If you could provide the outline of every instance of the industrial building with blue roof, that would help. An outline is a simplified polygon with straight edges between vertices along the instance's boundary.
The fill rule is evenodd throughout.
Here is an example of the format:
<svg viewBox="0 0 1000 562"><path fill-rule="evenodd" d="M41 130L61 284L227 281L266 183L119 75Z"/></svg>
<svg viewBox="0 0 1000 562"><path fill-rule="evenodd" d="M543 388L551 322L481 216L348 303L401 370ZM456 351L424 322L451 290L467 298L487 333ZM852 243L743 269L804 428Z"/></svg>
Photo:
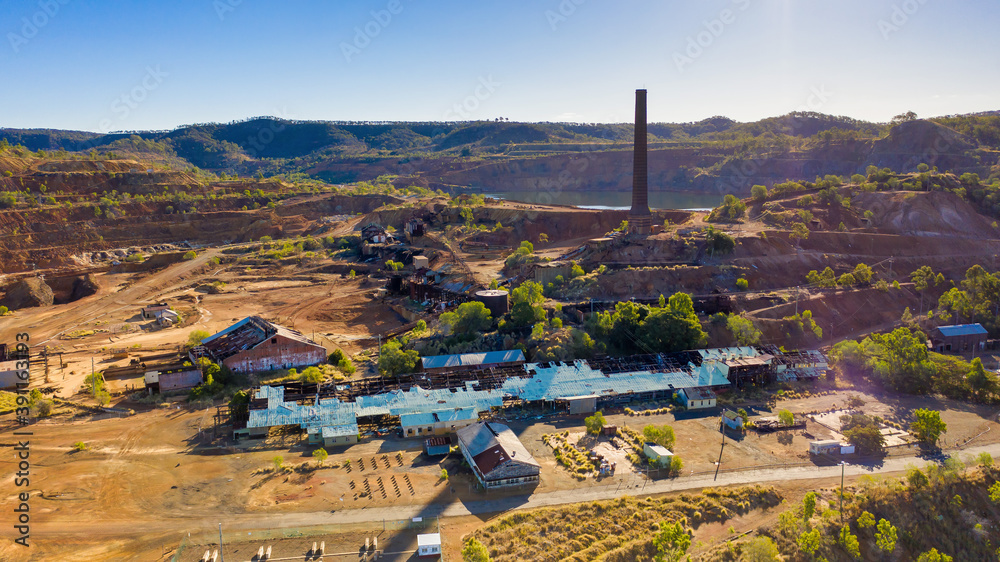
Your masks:
<svg viewBox="0 0 1000 562"><path fill-rule="evenodd" d="M356 442L360 418L398 417L404 434L413 437L451 433L478 420L480 414L502 406L505 400L549 403L563 402L582 397L595 398L604 403L622 403L637 398L668 395L680 389L728 387L731 383L730 376L734 369L773 366L775 357L752 346L697 350L694 361L682 366L662 361L663 367L617 372L594 368L586 359L564 362L530 363L521 365L496 388L483 388L479 380L470 380L455 388L426 389L416 385L409 388L356 397L354 401L344 401L337 398L315 398L302 403L285 400L283 387L262 386L253 394L256 402L266 401L266 407L251 408L246 428L248 433L260 432L274 426L297 425L306 430L312 441L332 445ZM516 360L517 355L504 355Z"/></svg>

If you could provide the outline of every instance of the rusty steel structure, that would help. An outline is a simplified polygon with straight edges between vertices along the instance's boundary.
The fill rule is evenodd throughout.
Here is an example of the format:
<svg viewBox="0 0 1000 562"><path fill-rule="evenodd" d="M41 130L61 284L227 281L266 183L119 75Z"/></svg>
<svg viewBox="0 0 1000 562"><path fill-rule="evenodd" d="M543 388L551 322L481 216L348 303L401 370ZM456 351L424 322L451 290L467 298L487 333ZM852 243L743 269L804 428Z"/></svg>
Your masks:
<svg viewBox="0 0 1000 562"><path fill-rule="evenodd" d="M635 114L632 204L629 214L629 228L633 233L647 234L651 231L652 221L651 213L648 204L648 191L647 132L646 89L636 89Z"/></svg>

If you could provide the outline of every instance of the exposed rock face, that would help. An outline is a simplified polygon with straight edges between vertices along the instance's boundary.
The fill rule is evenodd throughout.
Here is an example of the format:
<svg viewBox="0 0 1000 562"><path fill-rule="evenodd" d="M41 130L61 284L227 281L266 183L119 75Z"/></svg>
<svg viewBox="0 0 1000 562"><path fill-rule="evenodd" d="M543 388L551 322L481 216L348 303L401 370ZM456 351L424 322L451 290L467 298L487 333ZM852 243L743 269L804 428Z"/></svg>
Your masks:
<svg viewBox="0 0 1000 562"><path fill-rule="evenodd" d="M86 276L78 278L74 281L70 300L75 301L81 298L95 294L99 291L99 286L92 274L87 274Z"/></svg>
<svg viewBox="0 0 1000 562"><path fill-rule="evenodd" d="M8 290L5 296L0 301L0 305L6 306L12 310L17 310L25 308L41 306L49 306L53 304L54 300L54 295L52 289L45 282L38 278L28 278L18 282Z"/></svg>

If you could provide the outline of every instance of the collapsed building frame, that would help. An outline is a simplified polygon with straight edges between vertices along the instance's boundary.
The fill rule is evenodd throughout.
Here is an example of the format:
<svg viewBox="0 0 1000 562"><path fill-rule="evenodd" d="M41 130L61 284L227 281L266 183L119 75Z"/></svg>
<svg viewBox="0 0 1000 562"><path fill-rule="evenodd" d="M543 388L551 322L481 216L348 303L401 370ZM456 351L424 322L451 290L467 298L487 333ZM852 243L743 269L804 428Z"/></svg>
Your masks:
<svg viewBox="0 0 1000 562"><path fill-rule="evenodd" d="M621 406L637 400L669 399L681 388L724 390L799 378L815 378L827 370L826 358L816 350L785 352L773 347L734 347L585 360L540 362L480 369L409 373L394 378L370 377L344 383L320 385L292 383L280 387L262 386L253 390L246 418L233 419L235 438L265 435L271 427L297 425L306 430L311 442L333 445L357 442L361 427L403 427L400 418L414 414L445 414L459 410L474 410L482 418L503 407L537 405L548 411L584 412L611 406Z"/></svg>

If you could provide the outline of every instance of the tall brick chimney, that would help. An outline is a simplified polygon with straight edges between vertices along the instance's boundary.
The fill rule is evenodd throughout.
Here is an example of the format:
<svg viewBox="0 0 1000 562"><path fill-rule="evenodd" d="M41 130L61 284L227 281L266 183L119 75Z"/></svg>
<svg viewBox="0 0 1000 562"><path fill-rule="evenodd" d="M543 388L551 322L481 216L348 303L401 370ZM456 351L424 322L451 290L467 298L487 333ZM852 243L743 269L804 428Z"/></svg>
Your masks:
<svg viewBox="0 0 1000 562"><path fill-rule="evenodd" d="M635 114L634 155L632 198L632 204L629 216L629 230L636 233L647 234L651 231L652 219L648 204L647 155L646 89L636 89Z"/></svg>

